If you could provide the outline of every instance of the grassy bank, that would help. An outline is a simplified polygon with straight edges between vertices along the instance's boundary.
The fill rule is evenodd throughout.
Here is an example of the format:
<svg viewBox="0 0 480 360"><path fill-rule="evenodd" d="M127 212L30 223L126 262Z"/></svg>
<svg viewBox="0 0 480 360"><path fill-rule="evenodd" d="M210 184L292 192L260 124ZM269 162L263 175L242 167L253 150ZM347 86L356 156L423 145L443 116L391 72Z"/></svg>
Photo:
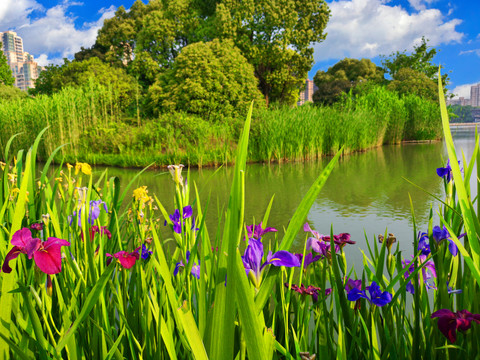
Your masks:
<svg viewBox="0 0 480 360"><path fill-rule="evenodd" d="M159 166L177 163L202 166L229 163L233 161L242 120L231 118L213 122L185 113L163 114L156 118L143 118L136 116L128 116L128 113L137 114L136 109L122 110L116 105L120 103L119 95L112 90L96 84L92 81L81 88L67 88L51 96L39 96L34 99L11 100L0 102L0 145L5 146L9 138L18 133L12 144L13 152L26 147L45 126L49 128L39 149L39 159L45 159L60 144L67 144L58 152L57 159L63 158L70 162L83 161L90 163L129 167L141 167L153 163ZM373 86L355 96L347 96L339 103L331 107L320 107L307 105L296 108L274 108L254 111L248 161L262 162L277 161L293 161L316 158L333 154L343 145L345 153L360 151L383 144L398 143L404 140L437 139L441 137L439 111L435 104L412 95L402 97L379 86Z"/></svg>

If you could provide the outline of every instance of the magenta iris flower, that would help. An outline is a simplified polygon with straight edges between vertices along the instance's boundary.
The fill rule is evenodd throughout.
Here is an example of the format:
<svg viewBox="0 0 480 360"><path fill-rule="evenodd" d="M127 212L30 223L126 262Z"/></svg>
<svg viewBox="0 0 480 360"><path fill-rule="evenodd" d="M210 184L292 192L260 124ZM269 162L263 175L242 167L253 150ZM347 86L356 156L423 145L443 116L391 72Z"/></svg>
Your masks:
<svg viewBox="0 0 480 360"><path fill-rule="evenodd" d="M379 286L376 282L372 282L370 286L367 286L365 290L358 289L357 285L347 292L347 299L350 301L356 301L362 298L366 299L373 304L381 307L386 305L391 302L392 298L391 294L387 292L382 292ZM370 296L366 294L367 289L370 295Z"/></svg>
<svg viewBox="0 0 480 360"><path fill-rule="evenodd" d="M191 273L195 278L200 279L200 261L198 265L194 262L193 266L192 267ZM181 261L177 263L176 264L173 275L176 276L181 268L184 268L185 266L183 262L184 261ZM186 259L188 265L190 258L190 251L187 251L186 254Z"/></svg>
<svg viewBox="0 0 480 360"><path fill-rule="evenodd" d="M439 329L443 334L447 338L454 344L456 340L456 331L459 330L463 332L468 330L471 326L471 322L474 321L480 324L480 314L473 314L466 310L461 310L454 313L447 309L440 309L432 314L430 318L439 318L437 324Z"/></svg>
<svg viewBox="0 0 480 360"><path fill-rule="evenodd" d="M65 240L52 237L49 238L44 242L37 238L32 238L30 229L26 228L22 228L16 232L12 237L11 244L14 246L6 256L2 267L2 271L9 274L12 270L9 265L10 261L18 257L22 253L28 256L29 259L34 259L35 263L41 271L47 274L58 274L61 270L61 246L70 246L69 242Z"/></svg>
<svg viewBox="0 0 480 360"><path fill-rule="evenodd" d="M317 253L321 254L326 257L331 257L329 256L330 248L330 236L320 234L316 231L311 229L310 225L306 222L304 225L304 232L310 232L314 237L307 238L307 250L311 249ZM348 233L341 233L337 235L334 235L335 251L340 252L346 244L355 244L356 242L350 239L351 235Z"/></svg>
<svg viewBox="0 0 480 360"><path fill-rule="evenodd" d="M262 243L258 240L254 239L250 239L249 244L245 251L244 255L242 257L243 262L247 275L254 284L257 289L260 287L262 277L264 269L268 265L292 267L297 267L301 265L297 257L289 252L288 251L280 250L273 254L270 251L267 256L267 260L263 262L264 251Z"/></svg>
<svg viewBox="0 0 480 360"><path fill-rule="evenodd" d="M33 223L30 225L30 229L32 230L36 230L39 231L43 230L43 223Z"/></svg>
<svg viewBox="0 0 480 360"><path fill-rule="evenodd" d="M302 284L299 288L298 285L291 284L291 289L303 295L311 295L314 302L318 302L318 297L320 294L322 290L320 287L316 287L312 285L310 285L306 287ZM331 288L325 290L324 294L326 295L324 296L329 296L332 292ZM284 285L288 288L289 284L285 283Z"/></svg>
<svg viewBox="0 0 480 360"><path fill-rule="evenodd" d="M273 232L277 232L277 229L276 229L272 227L268 227L264 229L262 226L262 222L259 223L261 224L255 225L246 226L247 233L249 239L253 239L260 240L262 236L266 233Z"/></svg>
<svg viewBox="0 0 480 360"><path fill-rule="evenodd" d="M124 268L129 269L133 267L138 259L140 258L139 252L138 252L140 248L137 248L137 249L130 253L126 251L120 251L112 255L112 254L107 253L106 256L110 258L112 258L107 260L107 265L109 265L113 258L117 259L117 260Z"/></svg>

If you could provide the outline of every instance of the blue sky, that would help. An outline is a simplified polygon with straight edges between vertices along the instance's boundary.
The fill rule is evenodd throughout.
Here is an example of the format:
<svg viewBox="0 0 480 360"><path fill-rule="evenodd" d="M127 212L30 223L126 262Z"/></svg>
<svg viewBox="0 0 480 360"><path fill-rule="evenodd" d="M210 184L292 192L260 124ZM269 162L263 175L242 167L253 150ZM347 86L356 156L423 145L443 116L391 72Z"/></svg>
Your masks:
<svg viewBox="0 0 480 360"><path fill-rule="evenodd" d="M461 96L469 97L469 86L480 82L480 2L476 0L467 0L461 1L445 0L327 0L332 12L327 29L328 34L325 41L314 45L315 64L309 75L310 79L319 70L325 70L343 57L360 58L369 58L380 65L380 55L388 55L395 51L412 50L414 45L419 43L423 35L430 40L429 44L440 50L434 61L443 65L450 74L452 92ZM25 50L33 54L40 64L61 63L64 56L71 59L81 46L88 47L94 43L97 32L105 19L113 16L116 9L122 5L128 9L135 0L0 0L0 31L13 30L23 37Z"/></svg>

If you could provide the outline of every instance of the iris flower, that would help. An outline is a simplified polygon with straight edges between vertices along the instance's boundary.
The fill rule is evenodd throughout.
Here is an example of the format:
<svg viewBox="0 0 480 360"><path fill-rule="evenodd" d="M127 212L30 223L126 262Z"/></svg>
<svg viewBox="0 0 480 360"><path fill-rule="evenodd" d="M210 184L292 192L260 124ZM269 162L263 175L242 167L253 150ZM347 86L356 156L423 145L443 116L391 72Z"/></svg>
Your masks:
<svg viewBox="0 0 480 360"><path fill-rule="evenodd" d="M458 249L454 242L450 239L450 235L448 231L444 225L442 230L439 226L435 226L432 231L433 233L433 237L436 242L439 243L444 240L448 240L449 242L449 250L454 257L458 254ZM458 237L460 238L462 237L466 234L463 234Z"/></svg>
<svg viewBox="0 0 480 360"><path fill-rule="evenodd" d="M9 265L10 261L18 257L22 253L28 256L29 259L34 259L35 263L41 271L47 274L58 274L61 270L61 246L70 246L69 242L65 240L52 237L49 237L47 241L43 242L37 238L32 238L30 229L26 228L22 228L16 232L12 237L11 244L14 246L6 256L2 267L2 271L9 274L12 270Z"/></svg>
<svg viewBox="0 0 480 360"><path fill-rule="evenodd" d="M422 269L422 274L425 285L428 289L436 289L434 285L431 285L428 281L429 279L436 278L436 271L435 266L433 261L431 260L426 261L427 256L420 254L419 259L420 264L426 263L425 264ZM408 270L404 273L405 280L409 277L411 273L413 273L415 269L415 264L411 261L403 260L404 269L408 265ZM406 290L412 294L414 294L414 285L411 280L406 286Z"/></svg>
<svg viewBox="0 0 480 360"><path fill-rule="evenodd" d="M271 232L277 232L277 229L270 227L268 227L264 229L262 226L262 222L259 223L261 224L255 225L251 225L246 227L249 239L253 239L260 240L262 236L266 233Z"/></svg>
<svg viewBox="0 0 480 360"><path fill-rule="evenodd" d="M267 260L263 263L264 250L263 245L259 240L251 239L248 246L245 251L244 255L242 257L243 262L247 275L258 290L260 286L264 269L268 265L292 267L297 267L301 265L297 257L289 252L282 250L278 251L272 255L271 250L267 256Z"/></svg>
<svg viewBox="0 0 480 360"><path fill-rule="evenodd" d="M326 257L331 257L327 255L329 255L330 247L330 236L326 235L321 235L316 231L311 229L308 223L304 223L304 231L312 233L313 237L308 238L307 243L307 250L310 249ZM355 242L350 239L351 235L348 233L341 233L337 235L334 235L335 251L340 252L346 244L355 244Z"/></svg>
<svg viewBox="0 0 480 360"><path fill-rule="evenodd" d="M138 259L140 258L139 252L139 248L138 248L132 252L128 253L127 251L120 251L112 255L112 254L107 253L106 256L110 258L116 258L117 260L124 268L129 269L133 267ZM107 265L109 265L112 260L113 259L108 259L107 261Z"/></svg>
<svg viewBox="0 0 480 360"><path fill-rule="evenodd" d="M192 207L189 205L184 207L182 212L182 216L180 216L180 212L177 208L174 213L170 215L169 216L173 224L173 231L178 234L181 234L182 230L182 221L181 217L182 217L184 221L186 219L192 217L193 211L192 212ZM195 222L193 217L192 231L195 227ZM166 219L164 224L166 227L167 223Z"/></svg>
<svg viewBox="0 0 480 360"><path fill-rule="evenodd" d="M447 338L454 344L456 340L456 330L467 331L471 326L471 322L474 321L480 324L480 314L473 314L466 310L461 310L454 313L447 309L440 309L432 314L430 318L439 318L437 324L439 329L443 334Z"/></svg>
<svg viewBox="0 0 480 360"><path fill-rule="evenodd" d="M291 289L303 295L311 295L314 302L318 302L318 297L322 289L320 287L316 287L312 285L309 285L306 289L303 283L299 288L298 285L291 284ZM329 296L332 292L331 288L325 290L325 296ZM290 285L287 283L283 284L287 287Z"/></svg>
<svg viewBox="0 0 480 360"><path fill-rule="evenodd" d="M350 301L356 301L362 298L366 299L373 304L381 307L386 305L391 302L392 298L391 294L387 292L382 292L380 288L376 282L372 282L370 286L367 286L365 290L361 290L355 287L350 290L347 295L347 299ZM369 297L366 293L367 289L370 295Z"/></svg>
<svg viewBox="0 0 480 360"><path fill-rule="evenodd" d="M309 265L314 262L319 260L323 257L320 255L313 256L313 254L312 253L308 253L305 255L304 266L304 270L306 270L308 266ZM295 255L299 261L300 265L302 263L303 255L304 254L295 254Z"/></svg>
<svg viewBox="0 0 480 360"><path fill-rule="evenodd" d="M195 262L192 267L191 273L195 278L200 279L200 263L197 265ZM176 276L181 268L185 267L185 265L182 260L181 262L177 262L175 267L173 275ZM190 258L190 251L187 251L186 254L186 259L188 265Z"/></svg>
<svg viewBox="0 0 480 360"><path fill-rule="evenodd" d="M142 260L148 260L151 255L153 252L149 250L148 249L145 244L142 244L141 252L141 256Z"/></svg>
<svg viewBox="0 0 480 360"><path fill-rule="evenodd" d="M103 208L108 214L108 209L106 204L104 201L100 200L91 200L90 203L90 209L88 218L88 222L90 225L94 225L95 221L99 218L100 214L100 207L103 203ZM74 211L72 215L68 216L70 226L72 225L74 217L77 217L77 223L80 228L81 226L81 216L82 210L81 208L77 210L79 211Z"/></svg>

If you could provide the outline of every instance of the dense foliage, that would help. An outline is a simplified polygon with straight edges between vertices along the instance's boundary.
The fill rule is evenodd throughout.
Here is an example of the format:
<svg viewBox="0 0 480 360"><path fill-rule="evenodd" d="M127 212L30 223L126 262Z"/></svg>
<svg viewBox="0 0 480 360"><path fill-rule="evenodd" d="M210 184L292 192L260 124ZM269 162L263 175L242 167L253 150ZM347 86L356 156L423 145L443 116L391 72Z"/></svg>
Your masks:
<svg viewBox="0 0 480 360"><path fill-rule="evenodd" d="M15 80L13 76L12 72L8 64L7 59L4 54L0 49L0 84L7 85L5 86L10 86L14 84ZM0 43L0 48L1 46L1 41Z"/></svg>
<svg viewBox="0 0 480 360"><path fill-rule="evenodd" d="M127 117L118 105L120 94L111 88L90 81L82 87L76 88L68 87L50 96L40 95L33 99L9 101L0 101L0 144L5 145L11 136L20 133L12 142L13 151L28 147L31 138L47 126L51 127L39 149L39 155L43 160L60 144L66 144L57 155L58 160L63 156L69 161L87 161L92 163L122 166L145 166L154 162L159 166L175 162L201 166L232 163L241 125L241 115L217 121L204 115L200 116L189 111L161 113L154 117ZM343 145L345 154L389 143L397 143L406 139L428 140L441 138L438 108L436 104L412 94L401 96L379 85L370 86L368 82L357 93L344 98L334 107L301 106L295 108L284 106L266 108L256 104L253 119L249 160L261 162L310 159L334 153Z"/></svg>
<svg viewBox="0 0 480 360"><path fill-rule="evenodd" d="M466 123L472 122L476 121L472 114L472 110L476 108L469 106L454 105L449 107L449 110L455 115L451 117L450 121L454 123Z"/></svg>
<svg viewBox="0 0 480 360"><path fill-rule="evenodd" d="M186 46L182 51L170 69L162 73L154 84L149 89L150 104L156 114L161 108L165 112L184 112L197 115L207 120L213 120L238 117L244 115L253 99L257 107L261 107L264 102L263 98L258 88L258 82L253 73L253 68L242 55L238 48L234 46L232 41L226 41L222 42L215 40L207 43L199 42Z"/></svg>
<svg viewBox="0 0 480 360"><path fill-rule="evenodd" d="M273 3L269 1L246 1L153 0L145 4L141 0L137 0L128 11L123 7L119 7L113 18L105 20L103 27L99 31L95 44L89 49L83 49L75 55L76 62L82 62L94 57L114 66L125 70L139 82L145 92L157 81L161 81L172 68L179 69L179 65L174 65L185 47L203 42L207 43L218 38L223 43L232 41L251 66L252 73L257 78L259 88L267 102L279 102L292 105L296 103L300 87L304 82L313 63L313 43L322 41L325 37L324 31L329 17L329 10L324 0L285 0ZM56 78L60 75L54 67L48 67L44 79ZM49 88L39 88L39 93L49 93ZM156 112L169 111L170 107L165 108L159 107ZM252 99L256 98L256 94L252 94Z"/></svg>
<svg viewBox="0 0 480 360"><path fill-rule="evenodd" d="M318 89L314 92L313 99L314 102L326 105L330 105L340 100L342 94L347 93L358 84L363 82L370 81L374 83L382 83L384 80L384 70L376 65L369 59L353 59L345 58L334 65L325 72L320 70L314 75L314 82Z"/></svg>

